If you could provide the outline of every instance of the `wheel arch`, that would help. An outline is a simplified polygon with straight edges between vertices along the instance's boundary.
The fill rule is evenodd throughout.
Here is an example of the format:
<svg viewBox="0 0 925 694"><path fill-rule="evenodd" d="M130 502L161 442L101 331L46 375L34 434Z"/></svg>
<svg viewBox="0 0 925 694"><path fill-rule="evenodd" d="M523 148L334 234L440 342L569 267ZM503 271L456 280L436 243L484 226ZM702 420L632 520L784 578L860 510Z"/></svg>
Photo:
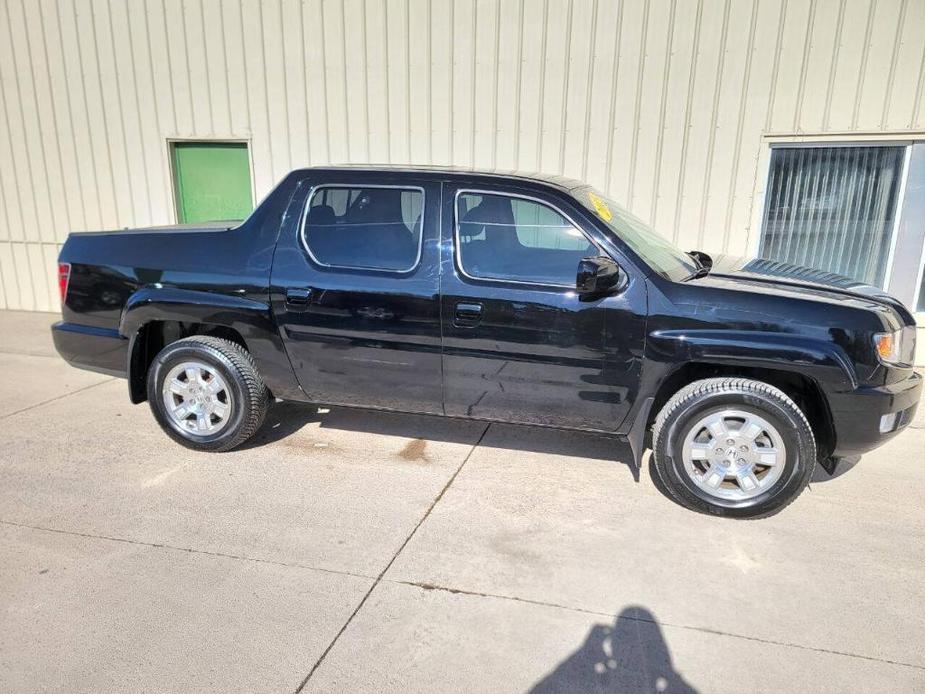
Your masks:
<svg viewBox="0 0 925 694"><path fill-rule="evenodd" d="M206 335L222 338L240 345L251 354L264 382L273 394L279 397L298 399L299 390L268 304L251 299L189 289L146 287L137 291L129 299L121 317L119 333L129 340L126 369L131 403L146 401L146 373L155 355L167 345L177 340L194 335Z"/></svg>
<svg viewBox="0 0 925 694"><path fill-rule="evenodd" d="M816 440L818 457L825 458L835 449L836 437L828 402L823 388L816 379L800 371L705 361L689 361L678 365L663 378L654 394L652 406L647 414L647 430L654 422L656 417L671 397L681 389L693 382L713 377L733 377L746 378L766 383L781 390L799 406L809 422Z"/></svg>

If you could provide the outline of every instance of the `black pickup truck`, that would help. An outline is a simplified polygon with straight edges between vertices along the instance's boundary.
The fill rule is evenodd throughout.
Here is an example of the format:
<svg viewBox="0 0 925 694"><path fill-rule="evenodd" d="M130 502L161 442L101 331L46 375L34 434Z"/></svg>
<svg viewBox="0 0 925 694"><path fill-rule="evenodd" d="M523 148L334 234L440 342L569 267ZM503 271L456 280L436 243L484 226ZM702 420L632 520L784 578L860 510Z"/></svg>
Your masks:
<svg viewBox="0 0 925 694"><path fill-rule="evenodd" d="M286 177L242 224L72 233L60 253L59 275L64 319L52 329L59 354L75 366L126 377L132 403L148 400L154 416L170 437L190 448L219 452L236 447L258 431L271 398L597 431L626 436L638 466L645 446L652 447L657 475L674 498L688 508L724 516L755 517L771 514L792 501L806 486L818 461L830 472L838 459L863 453L885 442L911 421L919 400L922 378L913 371L915 322L903 305L880 290L834 275L765 260L746 261L679 250L592 186L560 177L425 168L337 167L296 170Z"/></svg>

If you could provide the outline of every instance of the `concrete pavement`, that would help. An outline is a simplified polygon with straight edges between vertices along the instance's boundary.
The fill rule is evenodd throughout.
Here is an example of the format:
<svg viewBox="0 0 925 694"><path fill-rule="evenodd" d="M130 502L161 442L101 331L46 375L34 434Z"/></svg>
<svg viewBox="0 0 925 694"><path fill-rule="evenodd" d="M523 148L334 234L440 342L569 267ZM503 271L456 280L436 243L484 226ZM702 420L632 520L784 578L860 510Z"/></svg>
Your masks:
<svg viewBox="0 0 925 694"><path fill-rule="evenodd" d="M835 479L821 473L800 499L777 517L757 522L721 521L684 511L659 493L646 472L634 483L626 446L610 437L357 410L277 406L252 445L225 455L198 454L176 445L158 430L146 406L130 406L123 381L71 369L55 357L46 331L54 315L0 313L0 691L171 691L366 692L905 691L925 689L925 501L922 422Z"/></svg>

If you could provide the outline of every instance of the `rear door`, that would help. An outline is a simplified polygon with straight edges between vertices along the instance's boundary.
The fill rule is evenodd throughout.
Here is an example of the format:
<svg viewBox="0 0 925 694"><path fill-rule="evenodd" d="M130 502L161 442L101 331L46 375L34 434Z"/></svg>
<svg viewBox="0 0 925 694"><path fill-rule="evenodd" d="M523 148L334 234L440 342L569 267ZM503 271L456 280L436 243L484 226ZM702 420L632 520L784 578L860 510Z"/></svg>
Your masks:
<svg viewBox="0 0 925 694"><path fill-rule="evenodd" d="M619 295L583 301L574 290L579 259L602 254L573 209L541 195L499 186L486 189L446 186L444 190L442 297L445 407L447 414L517 422L612 431L621 426L638 388L645 310L644 283L631 280Z"/></svg>
<svg viewBox="0 0 925 694"><path fill-rule="evenodd" d="M440 183L409 175L348 172L316 173L289 207L298 211L299 220L282 226L271 277L273 306L291 362L308 401L376 407L417 412L442 413L442 397L438 287L438 256Z"/></svg>

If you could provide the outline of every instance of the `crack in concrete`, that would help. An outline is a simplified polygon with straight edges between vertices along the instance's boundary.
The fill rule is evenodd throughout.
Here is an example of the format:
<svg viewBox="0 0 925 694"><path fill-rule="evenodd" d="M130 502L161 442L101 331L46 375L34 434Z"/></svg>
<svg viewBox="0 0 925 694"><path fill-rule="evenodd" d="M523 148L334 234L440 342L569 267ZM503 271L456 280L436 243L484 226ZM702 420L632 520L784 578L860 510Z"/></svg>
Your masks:
<svg viewBox="0 0 925 694"><path fill-rule="evenodd" d="M102 381L82 387L77 389L34 404L12 412L0 416L0 419L5 419L37 408L42 406L85 391L119 379L115 377L109 377Z"/></svg>
<svg viewBox="0 0 925 694"><path fill-rule="evenodd" d="M421 526L429 516L435 507L455 480L460 472L484 438L491 425L488 424L456 470L430 505L424 514L377 577L373 584L360 601L357 606L315 663L295 691L295 694L300 694L338 640L364 605L373 591L382 581L384 576Z"/></svg>
<svg viewBox="0 0 925 694"><path fill-rule="evenodd" d="M925 671L925 666L866 655L768 639L715 629L667 622L639 617L632 617L601 612L584 608L514 596L481 592L442 586L428 583L385 579L387 582L419 588L426 591L433 590L468 596L513 601L538 606L564 610L612 619L616 618L622 620L654 624L660 627L675 628L745 640L766 644L859 659Z"/></svg>
<svg viewBox="0 0 925 694"><path fill-rule="evenodd" d="M372 580L377 577L349 571L325 568L295 563L250 557L242 555L184 547L162 543L153 542L59 529L40 526L0 519L0 524L20 528L91 539L115 542L139 546L235 560L286 567Z"/></svg>

